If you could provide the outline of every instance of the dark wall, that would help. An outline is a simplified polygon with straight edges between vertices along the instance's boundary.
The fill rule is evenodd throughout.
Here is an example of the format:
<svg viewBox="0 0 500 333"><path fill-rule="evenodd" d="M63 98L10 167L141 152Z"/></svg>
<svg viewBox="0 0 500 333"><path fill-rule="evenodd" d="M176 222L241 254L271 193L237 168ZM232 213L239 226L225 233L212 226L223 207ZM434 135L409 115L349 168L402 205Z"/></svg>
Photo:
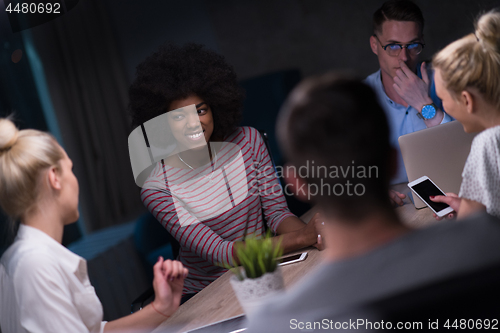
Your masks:
<svg viewBox="0 0 500 333"><path fill-rule="evenodd" d="M365 76L378 69L376 57L371 53L368 42L371 32L371 15L384 2L377 0L354 0L344 1L322 0L285 0L269 1L241 0L237 1L221 0L158 1L118 0L105 0L110 10L111 20L115 27L128 73L132 79L136 65L167 39L178 43L191 42L203 43L225 55L242 79L289 68L299 68L305 76L333 69L354 69L360 75ZM450 42L472 31L474 19L479 12L500 6L500 0L467 1L463 0L445 0L433 1L415 0L423 11L426 22L424 33L426 45L421 59L429 58L438 50Z"/></svg>
<svg viewBox="0 0 500 333"><path fill-rule="evenodd" d="M134 77L136 66L149 55L157 49L159 45L166 41L182 44L188 42L194 42L204 44L214 50L218 51L215 39L215 35L211 25L211 21L204 0L175 1L169 0L140 1L136 0L105 0L114 30L124 57L124 63L130 80Z"/></svg>

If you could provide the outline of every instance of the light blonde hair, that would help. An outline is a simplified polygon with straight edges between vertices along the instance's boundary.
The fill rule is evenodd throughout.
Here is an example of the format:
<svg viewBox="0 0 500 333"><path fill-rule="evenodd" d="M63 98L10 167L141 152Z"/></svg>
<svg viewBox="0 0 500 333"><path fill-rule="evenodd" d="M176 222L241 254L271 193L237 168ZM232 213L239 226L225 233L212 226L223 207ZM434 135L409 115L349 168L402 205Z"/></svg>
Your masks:
<svg viewBox="0 0 500 333"><path fill-rule="evenodd" d="M47 133L36 130L18 130L14 124L10 119L4 118L0 120L0 205L7 215L16 220L22 217L26 212L34 207L38 199L40 190L39 187L42 171L57 164L64 156L63 152L54 137Z"/></svg>
<svg viewBox="0 0 500 333"><path fill-rule="evenodd" d="M476 29L474 34L470 34L450 44L437 54L433 60L433 67L439 69L446 88L457 98L461 92L469 88L476 88L486 100L500 110L500 12L493 10L485 14L481 15L476 24Z"/></svg>

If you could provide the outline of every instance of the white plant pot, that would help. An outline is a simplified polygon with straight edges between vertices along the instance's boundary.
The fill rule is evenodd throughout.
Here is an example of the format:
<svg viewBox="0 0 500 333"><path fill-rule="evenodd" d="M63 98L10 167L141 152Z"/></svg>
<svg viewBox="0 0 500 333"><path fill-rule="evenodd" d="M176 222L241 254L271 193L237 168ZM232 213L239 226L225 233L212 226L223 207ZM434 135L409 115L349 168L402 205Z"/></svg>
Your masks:
<svg viewBox="0 0 500 333"><path fill-rule="evenodd" d="M277 267L275 271L271 273L267 273L260 277L255 279L244 278L246 279L239 281L236 275L231 276L230 282L240 304L247 315L248 315L259 307L262 303L271 298L280 291L284 289L284 283L281 268Z"/></svg>

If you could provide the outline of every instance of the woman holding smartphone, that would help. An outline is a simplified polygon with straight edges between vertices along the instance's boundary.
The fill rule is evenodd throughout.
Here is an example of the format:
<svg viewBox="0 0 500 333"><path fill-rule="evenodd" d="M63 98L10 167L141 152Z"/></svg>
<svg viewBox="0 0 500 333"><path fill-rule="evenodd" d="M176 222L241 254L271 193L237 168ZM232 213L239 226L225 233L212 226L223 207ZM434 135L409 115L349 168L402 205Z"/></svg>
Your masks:
<svg viewBox="0 0 500 333"><path fill-rule="evenodd" d="M102 322L103 313L101 304L89 281L85 260L61 246L64 226L76 221L79 217L78 206L79 184L72 171L72 162L64 150L50 134L35 130L18 130L10 119L0 119L0 205L12 220L12 229L18 233L13 243L3 255L0 261L0 325L3 332L104 332L132 330L137 331L152 330L173 313L179 306L184 278L188 273L181 263L160 258L154 266L154 281L155 298L152 303L134 314L109 322Z"/></svg>
<svg viewBox="0 0 500 333"><path fill-rule="evenodd" d="M465 132L480 132L473 141L470 153L466 162L462 176L463 178L459 195L449 193L445 196L435 196L430 199L436 202L443 202L451 206L458 214L458 218L462 218L473 213L486 210L489 214L500 217L500 39L500 13L496 11L490 11L479 18L475 33L466 36L450 44L436 55L433 60L435 71L436 92L443 102L443 106L446 112L462 123Z"/></svg>

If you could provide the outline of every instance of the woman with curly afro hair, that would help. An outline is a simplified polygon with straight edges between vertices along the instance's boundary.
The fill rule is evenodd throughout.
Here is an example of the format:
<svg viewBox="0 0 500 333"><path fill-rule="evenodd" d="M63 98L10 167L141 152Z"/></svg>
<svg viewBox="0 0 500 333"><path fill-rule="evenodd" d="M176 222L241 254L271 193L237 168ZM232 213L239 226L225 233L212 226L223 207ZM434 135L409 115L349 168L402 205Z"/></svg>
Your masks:
<svg viewBox="0 0 500 333"><path fill-rule="evenodd" d="M201 290L224 273L226 267L238 261L234 250L239 246L244 246L245 239L250 236L260 238L264 233L264 219L270 229L276 234L275 241L280 241L285 253L312 245L318 246L317 215L307 225L289 211L265 145L258 130L248 127L237 127L241 114L242 100L244 96L233 68L225 61L224 57L200 45L192 44L181 46L166 44L139 65L135 79L129 91L131 115L134 127L156 126L173 134L176 140L176 146L172 153L157 161L142 188L141 197L144 204L155 217L180 244L179 260L190 270L185 282L183 292L187 298ZM164 116L167 120L166 124L158 120Z"/></svg>

